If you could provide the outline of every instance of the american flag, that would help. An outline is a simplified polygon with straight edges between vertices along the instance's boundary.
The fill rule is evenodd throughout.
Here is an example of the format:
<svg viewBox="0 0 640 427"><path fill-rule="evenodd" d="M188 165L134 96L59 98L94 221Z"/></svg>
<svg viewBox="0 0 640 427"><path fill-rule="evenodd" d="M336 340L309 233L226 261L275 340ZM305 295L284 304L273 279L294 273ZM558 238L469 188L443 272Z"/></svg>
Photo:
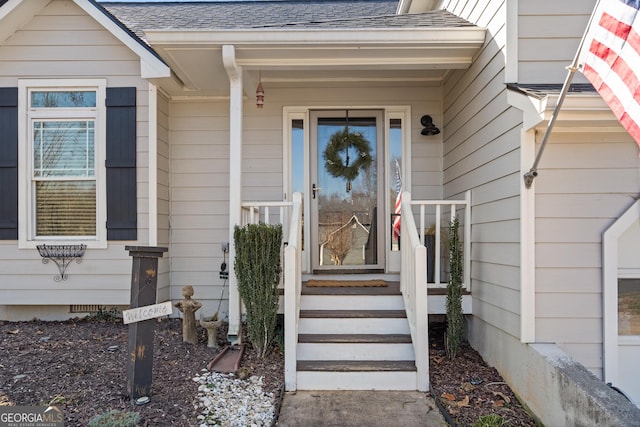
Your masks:
<svg viewBox="0 0 640 427"><path fill-rule="evenodd" d="M592 19L592 23L585 36L580 63L583 63L583 73L603 98L623 126L640 146L640 0L601 0L596 7Z"/></svg>
<svg viewBox="0 0 640 427"><path fill-rule="evenodd" d="M394 236L397 240L400 236L401 224L401 213L402 191L402 184L400 172L400 166L397 159L395 163L396 165L396 196L395 205L393 223L392 227Z"/></svg>

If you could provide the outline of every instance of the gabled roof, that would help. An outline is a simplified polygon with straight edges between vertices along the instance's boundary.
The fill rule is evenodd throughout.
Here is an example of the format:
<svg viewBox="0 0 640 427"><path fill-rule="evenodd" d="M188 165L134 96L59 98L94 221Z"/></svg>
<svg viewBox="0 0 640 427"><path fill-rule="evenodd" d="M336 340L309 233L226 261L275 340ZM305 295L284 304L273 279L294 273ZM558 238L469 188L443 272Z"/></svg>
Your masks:
<svg viewBox="0 0 640 427"><path fill-rule="evenodd" d="M269 0L237 1L214 2L102 2L101 6L141 39L146 41L171 67L187 90L216 95L225 95L228 84L220 56L222 46L234 46L237 66L241 66L248 86L255 87L259 72L265 84L338 81L354 84L360 82L421 81L425 82L440 81L449 69L467 67L485 38L485 30L443 10L414 14L396 14L398 0Z"/></svg>
<svg viewBox="0 0 640 427"><path fill-rule="evenodd" d="M162 87L173 95L196 91L205 96L226 96L229 87L221 53L224 46L234 48L235 62L242 70L246 87L255 87L258 76L266 84L342 83L352 85L363 83L402 81L436 84L443 79L448 70L468 67L485 38L485 29L476 26L444 10L412 14L397 14L398 0L268 0L181 2L108 2L97 0L72 0L141 57L142 77L151 78L178 76ZM9 35L21 25L14 17L29 19L50 0L0 0L0 37Z"/></svg>
<svg viewBox="0 0 640 427"><path fill-rule="evenodd" d="M145 2L141 3L123 2L104 2L100 5L140 38L145 41L144 30L205 30L284 29L364 29L387 28L418 28L422 27L439 28L474 27L471 23L444 10L415 14L396 15L397 0L304 0L259 1L189 2Z"/></svg>
<svg viewBox="0 0 640 427"><path fill-rule="evenodd" d="M140 58L141 76L147 78L161 78L170 76L170 69L158 54L120 22L103 9L95 0L73 0L74 3L100 24L103 28L111 33ZM47 0L0 0L0 44L18 30L44 8L50 2Z"/></svg>
<svg viewBox="0 0 640 427"><path fill-rule="evenodd" d="M197 30L258 28L268 26L298 24L349 18L394 15L398 4L397 0L279 0L257 1L187 2L144 2L140 3L124 2L102 2L102 6L140 36L143 29L184 29Z"/></svg>

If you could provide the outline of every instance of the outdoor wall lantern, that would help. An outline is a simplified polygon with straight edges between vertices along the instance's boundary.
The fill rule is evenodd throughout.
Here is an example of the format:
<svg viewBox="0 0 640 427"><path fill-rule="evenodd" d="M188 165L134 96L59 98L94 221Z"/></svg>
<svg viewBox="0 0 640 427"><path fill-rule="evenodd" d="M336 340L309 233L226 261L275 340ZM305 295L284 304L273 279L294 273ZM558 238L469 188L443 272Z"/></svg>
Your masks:
<svg viewBox="0 0 640 427"><path fill-rule="evenodd" d="M429 115L423 115L421 118L421 123L424 128L421 132L422 135L429 136L436 135L440 133L440 130L433 124L433 120L431 116Z"/></svg>
<svg viewBox="0 0 640 427"><path fill-rule="evenodd" d="M36 246L42 258L42 262L46 264L51 260L57 265L60 274L54 276L54 280L57 282L67 279L66 270L71 261L75 259L77 263L80 263L85 252L86 246L85 244L75 245L48 245L45 244Z"/></svg>

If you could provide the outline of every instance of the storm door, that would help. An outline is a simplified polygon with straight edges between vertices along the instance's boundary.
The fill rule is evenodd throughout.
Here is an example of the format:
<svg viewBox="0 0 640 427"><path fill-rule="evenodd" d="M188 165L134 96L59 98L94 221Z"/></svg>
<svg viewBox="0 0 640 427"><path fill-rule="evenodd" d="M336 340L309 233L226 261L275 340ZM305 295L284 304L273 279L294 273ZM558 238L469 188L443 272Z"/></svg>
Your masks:
<svg viewBox="0 0 640 427"><path fill-rule="evenodd" d="M340 111L311 111L311 171L312 269L317 270L353 270L372 271L384 267L384 199L381 195L383 186L378 171L382 164L383 114L377 110L344 110Z"/></svg>

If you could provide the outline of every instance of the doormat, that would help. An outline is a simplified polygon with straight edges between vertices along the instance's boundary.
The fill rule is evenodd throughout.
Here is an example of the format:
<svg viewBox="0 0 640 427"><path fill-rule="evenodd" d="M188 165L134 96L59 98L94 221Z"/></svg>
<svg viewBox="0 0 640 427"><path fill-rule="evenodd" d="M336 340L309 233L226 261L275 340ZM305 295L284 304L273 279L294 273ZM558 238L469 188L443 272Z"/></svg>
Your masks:
<svg viewBox="0 0 640 427"><path fill-rule="evenodd" d="M378 279L374 280L326 280L312 279L306 282L307 286L312 287L383 287L387 286L387 281Z"/></svg>

